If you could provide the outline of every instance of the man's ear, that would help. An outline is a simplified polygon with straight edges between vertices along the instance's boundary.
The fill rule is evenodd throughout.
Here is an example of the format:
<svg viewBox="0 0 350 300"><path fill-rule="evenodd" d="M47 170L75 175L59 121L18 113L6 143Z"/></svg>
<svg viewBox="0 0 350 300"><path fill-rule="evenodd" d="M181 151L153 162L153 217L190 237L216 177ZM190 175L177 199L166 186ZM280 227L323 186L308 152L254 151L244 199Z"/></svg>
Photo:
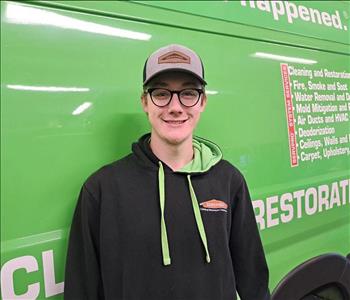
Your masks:
<svg viewBox="0 0 350 300"><path fill-rule="evenodd" d="M141 101L142 107L144 112L148 113L148 104L147 95L146 93L142 93L141 97Z"/></svg>
<svg viewBox="0 0 350 300"><path fill-rule="evenodd" d="M207 95L204 93L203 92L201 99L201 111L202 113L205 109L207 102Z"/></svg>

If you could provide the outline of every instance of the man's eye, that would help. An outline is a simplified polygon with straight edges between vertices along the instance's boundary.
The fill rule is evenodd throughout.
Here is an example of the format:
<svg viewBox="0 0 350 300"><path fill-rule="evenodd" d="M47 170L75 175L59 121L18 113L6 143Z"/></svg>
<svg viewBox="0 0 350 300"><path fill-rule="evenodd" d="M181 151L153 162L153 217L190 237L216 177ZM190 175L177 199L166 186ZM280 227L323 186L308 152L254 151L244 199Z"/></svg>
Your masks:
<svg viewBox="0 0 350 300"><path fill-rule="evenodd" d="M186 90L185 92L184 90L181 94L186 97L192 97L197 95L197 92L193 90Z"/></svg>
<svg viewBox="0 0 350 300"><path fill-rule="evenodd" d="M168 93L164 92L158 92L154 93L154 96L159 97L167 97L168 95Z"/></svg>

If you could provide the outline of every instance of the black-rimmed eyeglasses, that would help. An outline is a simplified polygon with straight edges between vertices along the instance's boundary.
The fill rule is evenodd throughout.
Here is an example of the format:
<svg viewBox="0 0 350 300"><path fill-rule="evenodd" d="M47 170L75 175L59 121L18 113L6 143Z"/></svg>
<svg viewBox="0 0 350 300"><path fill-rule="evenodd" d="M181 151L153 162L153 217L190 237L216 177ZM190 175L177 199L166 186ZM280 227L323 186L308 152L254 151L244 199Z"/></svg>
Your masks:
<svg viewBox="0 0 350 300"><path fill-rule="evenodd" d="M179 100L182 105L186 107L190 107L195 106L198 102L203 91L202 89L190 88L185 89L177 91L172 91L167 89L161 88L148 88L145 92L150 94L151 99L154 104L159 107L165 107L170 103L172 99L174 94L177 94Z"/></svg>

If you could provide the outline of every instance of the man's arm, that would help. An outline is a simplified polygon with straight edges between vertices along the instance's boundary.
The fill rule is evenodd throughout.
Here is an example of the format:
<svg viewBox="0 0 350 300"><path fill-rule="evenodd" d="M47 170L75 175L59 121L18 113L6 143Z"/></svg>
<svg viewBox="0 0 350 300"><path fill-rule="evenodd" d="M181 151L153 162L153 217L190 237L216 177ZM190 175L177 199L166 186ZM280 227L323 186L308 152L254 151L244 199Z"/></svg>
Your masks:
<svg viewBox="0 0 350 300"><path fill-rule="evenodd" d="M232 219L230 241L230 248L234 271L236 280L237 290L242 300L270 300L270 293L268 287L269 277L269 273L262 244L257 226L249 192L245 180L243 179L233 201Z"/></svg>
<svg viewBox="0 0 350 300"><path fill-rule="evenodd" d="M100 274L98 249L99 245L99 204L84 184L81 190L75 211L71 227L66 264L64 297L66 300L91 299L103 299L103 291L102 282Z"/></svg>

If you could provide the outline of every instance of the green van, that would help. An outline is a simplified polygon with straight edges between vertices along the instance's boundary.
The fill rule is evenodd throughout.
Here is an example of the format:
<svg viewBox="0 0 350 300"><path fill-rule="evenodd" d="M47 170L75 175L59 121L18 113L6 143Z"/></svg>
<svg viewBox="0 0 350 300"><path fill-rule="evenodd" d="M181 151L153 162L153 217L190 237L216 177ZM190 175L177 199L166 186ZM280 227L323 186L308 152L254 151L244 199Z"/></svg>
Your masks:
<svg viewBox="0 0 350 300"><path fill-rule="evenodd" d="M206 65L208 104L196 133L220 144L225 158L239 168L247 180L270 271L270 288L273 300L350 299L350 21L350 5L348 1L227 1L21 1L1 1L1 274L1 299L63 299L65 258L70 224L81 185L90 174L101 166L120 158L130 152L130 144L150 128L140 106L141 76L145 57L159 47L172 43L184 44L199 53Z"/></svg>

